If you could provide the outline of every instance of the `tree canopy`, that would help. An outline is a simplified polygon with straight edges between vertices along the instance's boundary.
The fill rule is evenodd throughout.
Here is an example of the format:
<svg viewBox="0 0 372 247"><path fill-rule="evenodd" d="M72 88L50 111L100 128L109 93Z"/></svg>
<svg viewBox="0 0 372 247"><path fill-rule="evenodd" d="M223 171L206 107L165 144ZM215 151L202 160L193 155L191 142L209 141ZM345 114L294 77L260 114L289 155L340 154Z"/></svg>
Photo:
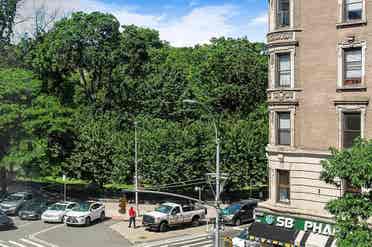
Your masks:
<svg viewBox="0 0 372 247"><path fill-rule="evenodd" d="M33 77L32 73L40 79L36 80L37 90L22 114L24 120L21 129L32 139L33 161L21 166L30 174L59 175L63 172L71 177L84 179L102 185L106 183L132 183L134 160L134 121L139 122L139 163L141 183L148 186L156 186L188 180L204 178L205 174L214 171L215 147L211 118L216 120L221 137L221 158L222 170L229 173L228 189L240 189L250 184L266 184L266 166L265 147L267 143L267 117L265 104L267 79L267 57L261 54L265 44L251 42L247 39L215 38L208 44L186 48L176 48L161 40L157 31L132 25L120 26L116 18L109 14L77 12L55 23L53 28L34 39L23 39L15 48L16 57L23 68L33 72L20 71ZM204 104L210 110L183 104L184 99L194 99ZM11 160L3 158L2 162Z"/></svg>
<svg viewBox="0 0 372 247"><path fill-rule="evenodd" d="M372 187L372 140L368 141L364 140L359 140L354 143L353 148L340 150L332 149L332 156L326 160L322 162L324 170L322 174L322 179L329 183L335 184L339 186L341 180L346 191L343 197L332 201L327 205L327 209L336 217L338 246L342 247L353 246L361 247L368 246L372 243L372 234L371 225L368 225L368 220L372 220L372 191L367 189Z"/></svg>

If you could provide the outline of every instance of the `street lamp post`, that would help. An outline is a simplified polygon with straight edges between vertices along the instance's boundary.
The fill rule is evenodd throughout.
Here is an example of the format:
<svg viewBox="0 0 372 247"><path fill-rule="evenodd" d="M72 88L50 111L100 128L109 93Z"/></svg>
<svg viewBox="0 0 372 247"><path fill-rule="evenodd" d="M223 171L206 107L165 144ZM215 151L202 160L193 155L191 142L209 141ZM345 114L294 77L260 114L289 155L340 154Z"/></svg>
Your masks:
<svg viewBox="0 0 372 247"><path fill-rule="evenodd" d="M220 142L218 134L218 130L215 119L212 119L215 132L216 153L216 184L215 201L215 205L217 212L215 224L216 224L215 229L215 247L219 247L220 245L220 232L219 234L220 226L220 221L219 223L220 217L220 203L219 205L220 197L220 146ZM200 105L210 114L211 114L210 110L202 103L195 100L185 99L187 100L183 100L184 103L191 104L196 104Z"/></svg>
<svg viewBox="0 0 372 247"><path fill-rule="evenodd" d="M139 211L138 196L138 149L137 132L137 124L138 124L135 120L134 124L135 128L135 201L137 214L139 215Z"/></svg>

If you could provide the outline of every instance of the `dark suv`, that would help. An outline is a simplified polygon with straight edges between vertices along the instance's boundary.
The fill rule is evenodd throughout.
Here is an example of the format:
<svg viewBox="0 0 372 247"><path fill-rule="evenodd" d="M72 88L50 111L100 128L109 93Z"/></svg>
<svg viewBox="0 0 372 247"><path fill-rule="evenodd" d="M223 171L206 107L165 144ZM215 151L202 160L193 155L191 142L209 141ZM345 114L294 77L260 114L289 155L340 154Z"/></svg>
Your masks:
<svg viewBox="0 0 372 247"><path fill-rule="evenodd" d="M222 210L222 215L223 221L227 224L238 226L244 223L250 222L254 220L254 210L257 206L258 202L258 200L252 199L248 200L245 200L235 203L232 204Z"/></svg>

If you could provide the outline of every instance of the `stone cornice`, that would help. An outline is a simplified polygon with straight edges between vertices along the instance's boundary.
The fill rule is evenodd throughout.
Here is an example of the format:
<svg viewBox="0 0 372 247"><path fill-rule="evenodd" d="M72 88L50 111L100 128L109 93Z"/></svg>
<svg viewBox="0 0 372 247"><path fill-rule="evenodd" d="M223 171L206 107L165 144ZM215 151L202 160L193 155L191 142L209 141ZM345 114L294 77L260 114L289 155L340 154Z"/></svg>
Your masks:
<svg viewBox="0 0 372 247"><path fill-rule="evenodd" d="M285 154L291 156L300 156L305 155L315 157L325 158L330 156L332 152L328 151L318 150L302 149L290 147L281 146L269 145L266 148L267 153L270 154Z"/></svg>

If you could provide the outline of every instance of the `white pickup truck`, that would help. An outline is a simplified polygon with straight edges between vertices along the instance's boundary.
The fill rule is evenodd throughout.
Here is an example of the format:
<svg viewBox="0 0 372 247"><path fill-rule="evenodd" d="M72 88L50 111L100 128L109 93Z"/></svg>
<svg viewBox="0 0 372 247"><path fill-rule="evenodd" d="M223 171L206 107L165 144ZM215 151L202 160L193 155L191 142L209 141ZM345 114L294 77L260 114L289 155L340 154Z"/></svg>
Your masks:
<svg viewBox="0 0 372 247"><path fill-rule="evenodd" d="M187 205L181 206L180 204L172 203L163 203L154 211L144 214L143 219L143 225L151 229L155 229L161 232L165 232L172 226L180 225L185 224L189 224L192 226L200 226L200 220L205 219L206 214L207 212L206 208L199 207L192 205Z"/></svg>

